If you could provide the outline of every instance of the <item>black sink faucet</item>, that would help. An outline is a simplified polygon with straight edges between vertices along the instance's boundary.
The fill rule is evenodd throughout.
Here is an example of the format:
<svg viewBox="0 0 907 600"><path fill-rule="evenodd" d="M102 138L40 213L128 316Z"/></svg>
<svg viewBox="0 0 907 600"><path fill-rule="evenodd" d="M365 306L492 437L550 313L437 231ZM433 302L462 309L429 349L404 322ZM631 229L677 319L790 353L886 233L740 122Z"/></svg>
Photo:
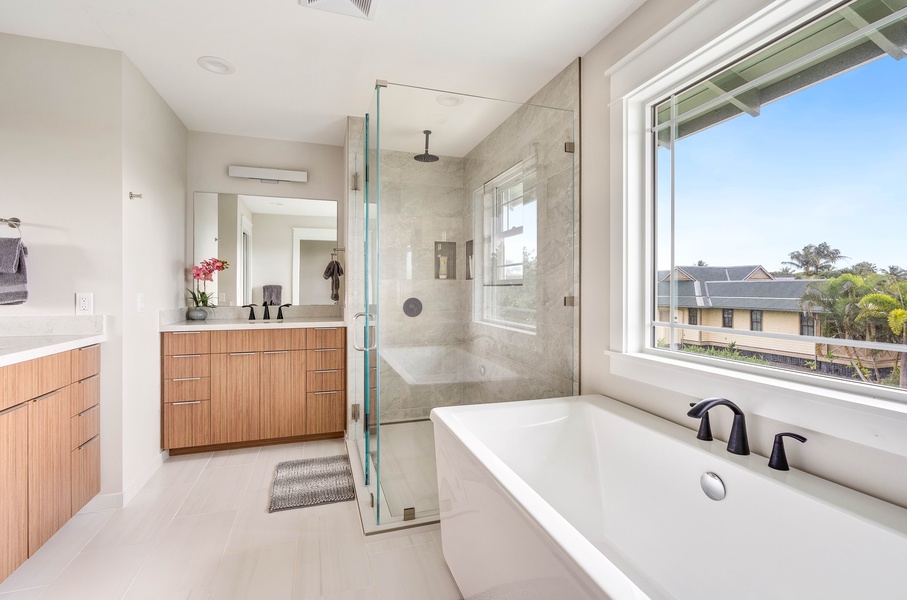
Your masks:
<svg viewBox="0 0 907 600"><path fill-rule="evenodd" d="M732 410L734 414L732 426L728 441L727 450L732 453L740 455L746 455L750 454L745 423L745 416L738 406L726 399L717 397L705 399L697 403L688 411L687 415L694 418L703 418L708 416L708 412L712 407L720 405L727 406ZM710 440L712 436L704 437L702 427L696 438Z"/></svg>
<svg viewBox="0 0 907 600"><path fill-rule="evenodd" d="M269 303L264 301L263 305L264 307L263 320L270 320Z"/></svg>
<svg viewBox="0 0 907 600"><path fill-rule="evenodd" d="M283 320L284 318L282 310L285 307L289 307L292 305L290 304L284 304L279 306L278 311L277 319L279 320Z"/></svg>
<svg viewBox="0 0 907 600"><path fill-rule="evenodd" d="M246 305L242 305L242 308L250 308L249 320L255 320L255 316L254 307L258 305L255 304L248 304Z"/></svg>

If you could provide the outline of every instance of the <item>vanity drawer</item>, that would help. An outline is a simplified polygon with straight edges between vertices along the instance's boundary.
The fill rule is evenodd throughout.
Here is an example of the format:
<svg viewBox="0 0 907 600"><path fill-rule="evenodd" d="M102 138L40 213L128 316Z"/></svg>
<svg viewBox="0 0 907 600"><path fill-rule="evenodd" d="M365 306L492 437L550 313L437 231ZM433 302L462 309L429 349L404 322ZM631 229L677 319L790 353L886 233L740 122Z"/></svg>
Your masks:
<svg viewBox="0 0 907 600"><path fill-rule="evenodd" d="M167 449L182 448L207 445L211 443L210 420L210 401L189 401L164 405L164 413L163 447Z"/></svg>
<svg viewBox="0 0 907 600"><path fill-rule="evenodd" d="M162 334L162 354L167 355L206 354L210 352L211 343L210 338L210 332L193 331L191 332L168 332Z"/></svg>
<svg viewBox="0 0 907 600"><path fill-rule="evenodd" d="M307 392L332 391L344 389L344 369L327 369L325 370L311 370L307 372Z"/></svg>
<svg viewBox="0 0 907 600"><path fill-rule="evenodd" d="M310 349L320 349L345 348L345 327L333 327L331 328L312 328L306 329L307 334L306 347Z"/></svg>
<svg viewBox="0 0 907 600"><path fill-rule="evenodd" d="M311 370L343 369L345 365L345 350L342 348L332 348L330 349L311 349L306 351L306 365Z"/></svg>
<svg viewBox="0 0 907 600"><path fill-rule="evenodd" d="M71 389L71 415L76 416L94 406L98 405L100 400L100 375L95 375L72 384Z"/></svg>
<svg viewBox="0 0 907 600"><path fill-rule="evenodd" d="M344 391L339 391L307 393L306 420L307 426L306 430L309 435L342 432L346 426L345 408L346 404Z"/></svg>
<svg viewBox="0 0 907 600"><path fill-rule="evenodd" d="M75 382L100 373L100 345L96 344L88 347L81 348L71 351L71 380Z"/></svg>
<svg viewBox="0 0 907 600"><path fill-rule="evenodd" d="M181 355L165 356L163 362L163 378L168 379L194 377L208 377L210 374L210 354L187 354Z"/></svg>
<svg viewBox="0 0 907 600"><path fill-rule="evenodd" d="M75 450L88 441L99 434L100 430L100 406L95 406L75 416L71 417L71 450Z"/></svg>
<svg viewBox="0 0 907 600"><path fill-rule="evenodd" d="M164 403L169 403L199 400L210 400L210 377L188 377L184 378L168 379L164 380Z"/></svg>

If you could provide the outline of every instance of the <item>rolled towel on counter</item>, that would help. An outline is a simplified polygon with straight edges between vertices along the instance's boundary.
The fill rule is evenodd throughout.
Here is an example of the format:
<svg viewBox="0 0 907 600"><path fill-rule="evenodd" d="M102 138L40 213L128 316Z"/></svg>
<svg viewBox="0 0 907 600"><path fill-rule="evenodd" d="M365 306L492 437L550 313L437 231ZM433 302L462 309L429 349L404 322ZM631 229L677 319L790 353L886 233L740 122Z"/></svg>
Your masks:
<svg viewBox="0 0 907 600"><path fill-rule="evenodd" d="M282 285L263 285L263 305L278 305L282 304Z"/></svg>
<svg viewBox="0 0 907 600"><path fill-rule="evenodd" d="M0 305L13 305L25 303L28 297L27 284L26 259L28 252L21 239L13 238L0 238Z"/></svg>

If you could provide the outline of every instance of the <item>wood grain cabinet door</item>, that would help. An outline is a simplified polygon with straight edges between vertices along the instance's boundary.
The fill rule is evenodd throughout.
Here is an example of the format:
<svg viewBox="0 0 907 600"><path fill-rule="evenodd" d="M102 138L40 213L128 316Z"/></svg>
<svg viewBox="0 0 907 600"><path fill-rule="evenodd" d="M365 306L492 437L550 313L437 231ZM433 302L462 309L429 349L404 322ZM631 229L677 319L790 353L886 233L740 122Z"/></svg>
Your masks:
<svg viewBox="0 0 907 600"><path fill-rule="evenodd" d="M217 444L250 441L260 439L261 421L260 392L260 352L235 352L233 353L213 354L211 358L211 394L210 407L211 429L211 444Z"/></svg>
<svg viewBox="0 0 907 600"><path fill-rule="evenodd" d="M28 405L29 434L28 441L29 481L29 552L30 556L65 523L71 516L71 393L69 386L30 401Z"/></svg>
<svg viewBox="0 0 907 600"><path fill-rule="evenodd" d="M27 405L21 405L0 413L0 582L7 577L28 558L28 416Z"/></svg>
<svg viewBox="0 0 907 600"><path fill-rule="evenodd" d="M74 516L95 496L100 492L100 435L96 435L77 447L71 452L72 472L71 499L72 506L71 511Z"/></svg>
<svg viewBox="0 0 907 600"><path fill-rule="evenodd" d="M261 362L261 439L268 439L297 436L306 434L306 351L267 351L262 353Z"/></svg>

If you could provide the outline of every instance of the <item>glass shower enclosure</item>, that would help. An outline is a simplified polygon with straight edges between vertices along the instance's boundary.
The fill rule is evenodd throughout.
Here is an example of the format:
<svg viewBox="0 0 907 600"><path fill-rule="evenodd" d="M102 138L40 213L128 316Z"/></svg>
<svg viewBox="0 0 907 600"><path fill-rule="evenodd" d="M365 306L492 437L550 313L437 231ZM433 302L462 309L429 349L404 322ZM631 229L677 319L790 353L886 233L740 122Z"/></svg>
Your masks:
<svg viewBox="0 0 907 600"><path fill-rule="evenodd" d="M433 435L429 412L436 407L563 396L577 393L578 313L574 306L578 276L574 138L575 114L570 100L577 89L578 69L568 69L543 90L545 98L559 100L566 108L511 102L389 83L378 85L362 127L359 159L364 165L363 193L355 196L355 242L362 258L356 281L358 314L355 324L357 394L362 416L353 433L376 525L436 517L439 513Z"/></svg>

